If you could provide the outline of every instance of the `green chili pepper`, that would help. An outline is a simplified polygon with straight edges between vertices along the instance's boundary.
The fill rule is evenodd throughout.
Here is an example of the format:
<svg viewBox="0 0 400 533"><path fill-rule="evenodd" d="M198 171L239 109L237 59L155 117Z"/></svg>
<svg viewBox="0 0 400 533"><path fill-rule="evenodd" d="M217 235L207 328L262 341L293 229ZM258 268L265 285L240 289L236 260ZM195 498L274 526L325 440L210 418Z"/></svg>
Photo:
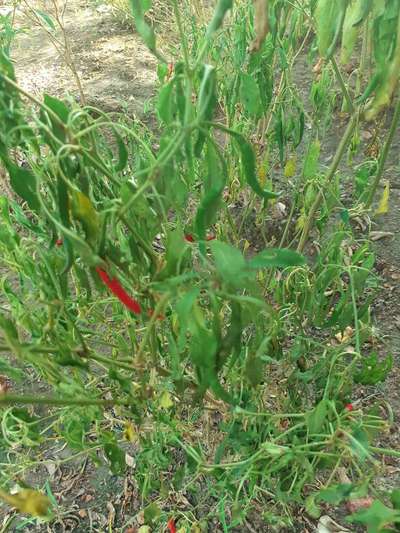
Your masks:
<svg viewBox="0 0 400 533"><path fill-rule="evenodd" d="M205 241L207 227L211 225L214 219L220 203L221 196L225 186L227 175L227 168L224 159L218 154L216 145L209 138L207 148L208 178L208 183L206 183L204 188L207 191L198 208L195 219L195 227L198 240ZM205 248L204 243L200 243L200 251L205 254Z"/></svg>
<svg viewBox="0 0 400 533"><path fill-rule="evenodd" d="M262 188L257 179L256 168L256 158L251 144L247 141L243 135L218 123L209 123L214 127L219 129L227 133L236 140L238 149L240 151L243 170L247 183L257 195L266 200L276 198L280 196L280 193L276 193Z"/></svg>

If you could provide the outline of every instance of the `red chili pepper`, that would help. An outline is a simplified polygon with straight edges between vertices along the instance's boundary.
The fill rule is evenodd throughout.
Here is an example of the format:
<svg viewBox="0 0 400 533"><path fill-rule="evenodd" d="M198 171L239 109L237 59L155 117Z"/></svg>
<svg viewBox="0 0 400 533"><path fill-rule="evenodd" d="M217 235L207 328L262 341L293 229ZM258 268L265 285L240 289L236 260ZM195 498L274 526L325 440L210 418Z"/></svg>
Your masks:
<svg viewBox="0 0 400 533"><path fill-rule="evenodd" d="M55 246L62 246L63 244L63 239L59 238L61 239L57 239L55 244L57 245Z"/></svg>
<svg viewBox="0 0 400 533"><path fill-rule="evenodd" d="M195 239L192 234L185 234L185 236L184 237L187 242L194 243L195 241ZM212 234L206 236L206 241L211 241L216 239L216 236Z"/></svg>
<svg viewBox="0 0 400 533"><path fill-rule="evenodd" d="M354 407L352 403L349 403L345 405L345 409L350 412L354 410Z"/></svg>
<svg viewBox="0 0 400 533"><path fill-rule="evenodd" d="M172 63L168 63L167 79L168 81L171 77L173 73L174 68L174 64Z"/></svg>
<svg viewBox="0 0 400 533"><path fill-rule="evenodd" d="M169 533L176 533L177 531L174 519L170 518L167 524L167 527L169 531Z"/></svg>
<svg viewBox="0 0 400 533"><path fill-rule="evenodd" d="M131 311L136 314L141 314L141 307L139 303L128 295L127 293L116 278L110 279L107 273L99 267L96 268L97 273L104 283L119 300Z"/></svg>

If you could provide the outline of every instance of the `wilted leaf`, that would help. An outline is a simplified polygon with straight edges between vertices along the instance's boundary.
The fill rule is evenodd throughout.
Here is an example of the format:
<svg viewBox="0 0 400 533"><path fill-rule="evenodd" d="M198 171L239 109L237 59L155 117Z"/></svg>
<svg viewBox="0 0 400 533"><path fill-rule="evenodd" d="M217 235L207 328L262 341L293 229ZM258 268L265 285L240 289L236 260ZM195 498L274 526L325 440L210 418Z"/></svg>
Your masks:
<svg viewBox="0 0 400 533"><path fill-rule="evenodd" d="M254 21L255 31L256 35L251 45L250 50L253 51L259 51L269 31L268 10L268 0L254 0Z"/></svg>
<svg viewBox="0 0 400 533"><path fill-rule="evenodd" d="M330 404L329 400L322 399L313 410L308 414L307 419L308 430L310 434L319 433L322 429L327 420L327 416L329 412Z"/></svg>
<svg viewBox="0 0 400 533"><path fill-rule="evenodd" d="M388 213L389 207L390 185L389 181L386 181L386 183L378 206L375 212L375 215L382 215Z"/></svg>
<svg viewBox="0 0 400 533"><path fill-rule="evenodd" d="M348 522L363 524L367 526L368 533L379 533L384 527L394 523L400 523L400 512L392 509L386 506L377 499L368 509L363 509L347 518Z"/></svg>
<svg viewBox="0 0 400 533"><path fill-rule="evenodd" d="M333 519L326 515L325 515L320 518L317 528L317 533L351 533L351 531L337 523Z"/></svg>
<svg viewBox="0 0 400 533"><path fill-rule="evenodd" d="M160 398L159 404L162 409L170 409L172 406L173 408L174 403L171 397L171 395L168 391L164 391Z"/></svg>
<svg viewBox="0 0 400 533"><path fill-rule="evenodd" d="M129 441L130 442L136 442L138 439L137 433L135 428L132 422L128 421L125 423L124 436L125 440Z"/></svg>
<svg viewBox="0 0 400 533"><path fill-rule="evenodd" d="M90 199L80 191L74 190L72 192L72 210L73 216L81 222L83 226L89 241L95 241L100 229L99 216Z"/></svg>
<svg viewBox="0 0 400 533"><path fill-rule="evenodd" d="M296 158L294 155L293 157L289 158L286 163L285 165L284 172L284 176L287 178L293 177L295 175L296 169Z"/></svg>
<svg viewBox="0 0 400 533"><path fill-rule="evenodd" d="M9 494L1 490L0 491L0 498L4 500L5 502L19 510L20 512L28 514L35 517L42 517L48 514L51 504L49 498L42 493L38 491L30 489L25 489L15 494Z"/></svg>

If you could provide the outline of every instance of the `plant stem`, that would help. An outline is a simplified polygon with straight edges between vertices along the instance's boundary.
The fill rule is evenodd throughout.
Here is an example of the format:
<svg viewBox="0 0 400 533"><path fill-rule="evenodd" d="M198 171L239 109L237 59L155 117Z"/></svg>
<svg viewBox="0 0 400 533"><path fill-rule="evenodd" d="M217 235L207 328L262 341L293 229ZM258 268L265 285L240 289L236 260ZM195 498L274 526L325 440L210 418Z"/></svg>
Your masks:
<svg viewBox="0 0 400 533"><path fill-rule="evenodd" d="M348 110L350 114L354 114L356 110L355 109L352 99L349 92L342 75L335 59L333 55L330 60L336 75L338 81L348 106Z"/></svg>
<svg viewBox="0 0 400 533"><path fill-rule="evenodd" d="M357 123L358 121L358 112L352 116L352 117L340 142L330 167L327 174L324 186L329 186L334 177L340 163L342 159L350 141ZM312 228L316 212L317 212L322 202L323 196L322 188L320 190L316 197L305 222L300 241L297 249L299 253L303 252L309 233Z"/></svg>
<svg viewBox="0 0 400 533"><path fill-rule="evenodd" d="M378 453L385 455L396 457L400 457L400 451L395 450L386 448L382 448L370 446L368 448L371 452Z"/></svg>
<svg viewBox="0 0 400 533"><path fill-rule="evenodd" d="M12 405L16 404L31 405L65 406L71 406L75 405L80 406L88 406L93 405L101 406L130 405L132 400L122 400L114 399L110 400L96 399L86 399L60 398L42 397L34 395L31 396L27 395L6 394L4 395L0 395L0 405Z"/></svg>
<svg viewBox="0 0 400 533"><path fill-rule="evenodd" d="M138 352L136 356L136 360L140 363L142 363L142 359L144 351L152 333L153 328L157 320L159 315L162 313L167 302L170 297L170 293L166 293L159 301L156 306L149 322L145 333L141 343L139 347Z"/></svg>
<svg viewBox="0 0 400 533"><path fill-rule="evenodd" d="M381 178L383 174L384 168L389 152L391 146L393 141L394 135L398 126L400 118L400 94L395 108L395 109L390 128L384 147L379 159L378 168L373 182L370 189L369 194L366 201L366 207L370 208L374 198L375 194L380 182Z"/></svg>
<svg viewBox="0 0 400 533"><path fill-rule="evenodd" d="M113 365L123 369L132 371L133 369L132 364L125 363L120 361L111 359L107 357L100 355L94 353L89 350L83 354L86 359L101 362L108 365ZM42 346L31 346L22 344L21 347L27 349L32 353L52 354L56 353L60 350L54 348ZM0 347L0 352L10 352L12 348L7 345L3 344ZM82 349L73 349L72 352L80 356L82 356Z"/></svg>

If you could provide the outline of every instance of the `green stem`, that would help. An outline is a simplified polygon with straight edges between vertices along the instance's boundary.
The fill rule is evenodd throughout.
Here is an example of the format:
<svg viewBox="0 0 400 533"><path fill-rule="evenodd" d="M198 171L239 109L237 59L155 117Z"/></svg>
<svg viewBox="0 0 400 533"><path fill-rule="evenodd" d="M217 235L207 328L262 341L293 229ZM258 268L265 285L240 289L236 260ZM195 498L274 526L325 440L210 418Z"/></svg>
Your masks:
<svg viewBox="0 0 400 533"><path fill-rule="evenodd" d="M373 182L370 189L369 194L366 201L366 207L370 208L381 179L392 142L399 123L400 117L400 94L395 108L395 109L390 128L384 147L379 159L378 168Z"/></svg>
<svg viewBox="0 0 400 533"><path fill-rule="evenodd" d="M122 400L114 399L110 400L94 399L86 399L60 398L42 397L34 395L32 396L26 395L7 394L3 395L0 395L0 405L15 405L13 404L32 405L65 406L91 406L89 405L98 406L131 405L132 400Z"/></svg>
<svg viewBox="0 0 400 533"><path fill-rule="evenodd" d="M189 52L188 48L186 35L183 30L182 21L180 14L179 8L177 2L177 0L173 0L173 8L175 17L177 24L180 37L180 41L182 45L184 60L187 73L189 74L190 70Z"/></svg>
<svg viewBox="0 0 400 533"><path fill-rule="evenodd" d="M159 315L164 311L164 308L167 302L170 297L170 293L166 293L159 301L156 306L149 322L145 333L142 341L139 347L136 359L139 363L141 363L146 346L151 336L153 328L157 320Z"/></svg>
<svg viewBox="0 0 400 533"><path fill-rule="evenodd" d="M400 451L394 450L393 449L374 447L370 446L368 449L372 452L395 457L400 457Z"/></svg>
<svg viewBox="0 0 400 533"><path fill-rule="evenodd" d="M358 115L356 112L352 117L340 142L330 167L328 171L324 185L324 187L329 186L334 177L340 163L351 139L358 120ZM313 225L315 216L322 202L323 196L322 188L320 190L312 205L304 225L303 231L297 248L298 252L302 253Z"/></svg>
<svg viewBox="0 0 400 533"><path fill-rule="evenodd" d="M123 369L132 371L133 369L132 364L125 363L120 361L111 359L107 357L93 353L88 349L83 355L86 359L97 361L109 365L113 365ZM52 354L56 353L60 350L54 348L42 346L30 346L27 344L22 344L20 348L27 349L32 353ZM4 344L0 345L0 352L10 352L12 348ZM80 356L82 356L82 349L73 349L72 352Z"/></svg>
<svg viewBox="0 0 400 533"><path fill-rule="evenodd" d="M349 92L342 75L335 59L333 55L330 59L332 65L336 76L342 91L345 99L347 103L350 114L354 114L356 110L355 109L352 99Z"/></svg>

